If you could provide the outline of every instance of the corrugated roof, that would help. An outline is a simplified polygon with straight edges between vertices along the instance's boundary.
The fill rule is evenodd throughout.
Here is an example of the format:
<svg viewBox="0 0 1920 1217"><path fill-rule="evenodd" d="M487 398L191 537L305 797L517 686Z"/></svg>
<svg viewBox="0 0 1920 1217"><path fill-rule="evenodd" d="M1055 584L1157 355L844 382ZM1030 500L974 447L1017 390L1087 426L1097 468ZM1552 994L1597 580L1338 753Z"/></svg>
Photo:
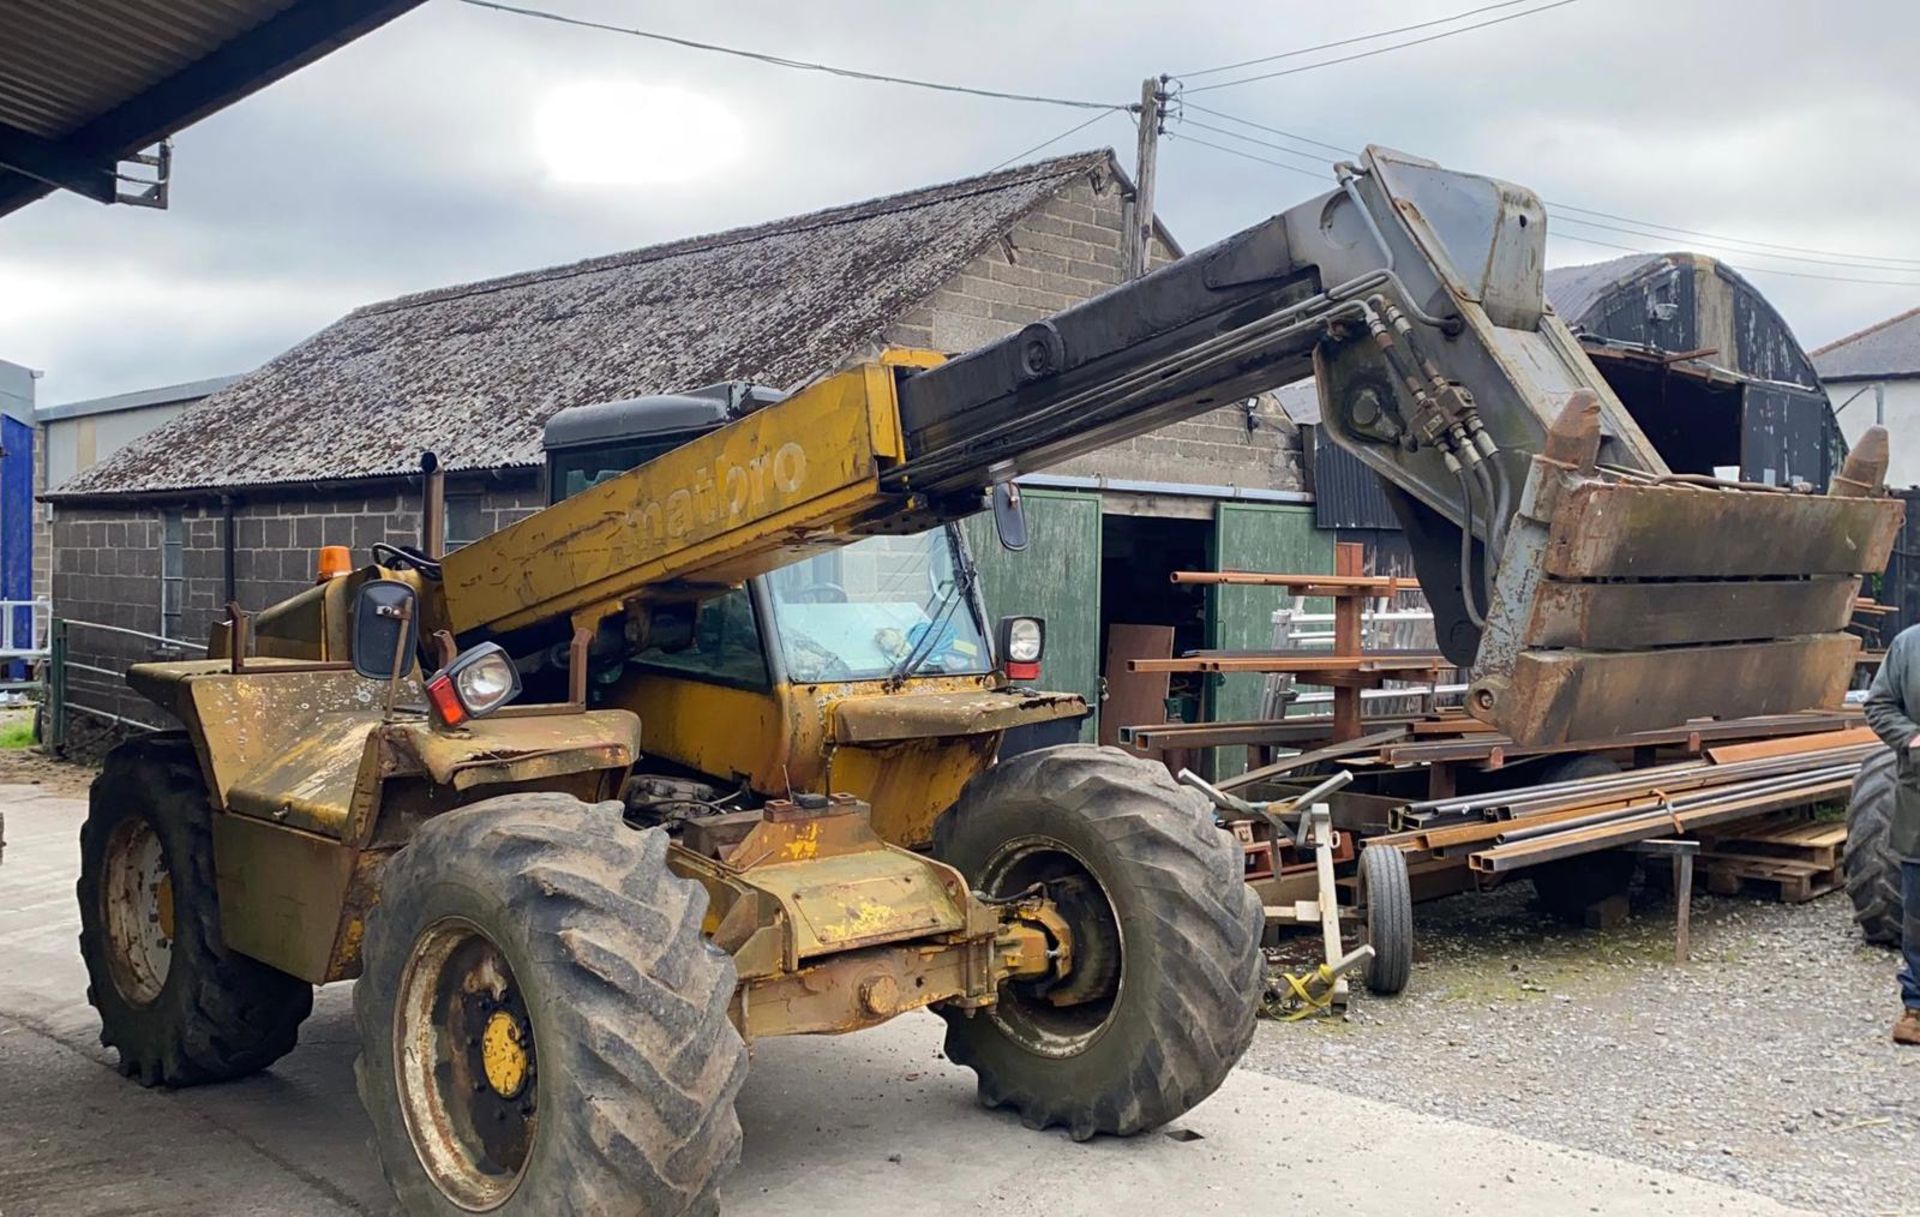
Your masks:
<svg viewBox="0 0 1920 1217"><path fill-rule="evenodd" d="M1556 313L1569 326L1578 326L1590 309L1616 287L1638 278L1658 266L1671 265L1671 259L1665 254L1633 254L1601 262L1549 269L1545 273L1545 292Z"/></svg>
<svg viewBox="0 0 1920 1217"><path fill-rule="evenodd" d="M1810 354L1816 369L1824 379L1836 379L1920 376L1920 306L1820 347Z"/></svg>
<svg viewBox="0 0 1920 1217"><path fill-rule="evenodd" d="M36 0L0 0L0 215L61 186L107 203L114 198L116 162L415 7L421 0Z"/></svg>
<svg viewBox="0 0 1920 1217"><path fill-rule="evenodd" d="M421 451L433 450L450 471L538 465L542 425L560 408L741 378L784 388L805 382L877 340L884 327L927 297L1026 214L1083 173L1112 171L1111 152L1079 154L776 222L403 298L362 308L59 487L55 497L143 493L388 476L415 471Z"/></svg>

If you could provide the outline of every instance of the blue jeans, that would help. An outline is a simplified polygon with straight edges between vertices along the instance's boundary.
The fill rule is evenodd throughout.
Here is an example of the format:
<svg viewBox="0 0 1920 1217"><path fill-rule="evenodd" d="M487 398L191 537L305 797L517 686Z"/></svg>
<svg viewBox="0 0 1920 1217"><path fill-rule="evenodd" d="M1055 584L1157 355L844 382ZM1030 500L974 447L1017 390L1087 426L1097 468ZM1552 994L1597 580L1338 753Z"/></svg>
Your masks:
<svg viewBox="0 0 1920 1217"><path fill-rule="evenodd" d="M1920 1009L1920 862L1904 860L1901 864L1902 888L1902 948L1903 962L1899 975L1902 999L1907 1009Z"/></svg>

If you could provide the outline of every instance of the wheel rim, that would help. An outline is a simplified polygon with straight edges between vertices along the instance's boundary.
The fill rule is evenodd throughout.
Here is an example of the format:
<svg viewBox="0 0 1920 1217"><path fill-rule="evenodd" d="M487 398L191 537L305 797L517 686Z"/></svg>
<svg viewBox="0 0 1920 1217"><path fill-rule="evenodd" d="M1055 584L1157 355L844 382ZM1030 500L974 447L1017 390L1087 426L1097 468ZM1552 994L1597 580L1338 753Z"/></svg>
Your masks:
<svg viewBox="0 0 1920 1217"><path fill-rule="evenodd" d="M173 885L162 842L147 819L130 816L113 830L106 845L102 899L109 970L120 994L135 1005L149 1005L159 997L170 973L172 945L175 931Z"/></svg>
<svg viewBox="0 0 1920 1217"><path fill-rule="evenodd" d="M979 889L993 898L1015 895L1037 884L1044 888L1073 931L1075 960L1073 973L1060 983L1009 981L986 1014L1003 1033L1037 1055L1064 1059L1086 1051L1105 1033L1121 1000L1126 978L1124 933L1110 895L1085 860L1067 845L1051 837L1029 836L1004 843L983 866Z"/></svg>
<svg viewBox="0 0 1920 1217"><path fill-rule="evenodd" d="M504 952L476 926L462 919L445 919L428 928L416 941L401 979L393 1032L396 1089L418 1161L438 1189L453 1203L473 1213L494 1210L511 1198L530 1160L538 1125L537 1063L532 1022Z"/></svg>

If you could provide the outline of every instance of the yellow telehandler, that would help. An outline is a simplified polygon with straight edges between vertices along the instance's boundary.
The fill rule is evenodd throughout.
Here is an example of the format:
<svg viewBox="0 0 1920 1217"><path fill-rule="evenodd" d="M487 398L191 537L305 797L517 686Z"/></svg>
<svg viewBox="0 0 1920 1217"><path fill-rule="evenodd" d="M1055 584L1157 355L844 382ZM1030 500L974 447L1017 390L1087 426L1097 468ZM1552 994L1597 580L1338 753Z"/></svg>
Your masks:
<svg viewBox="0 0 1920 1217"><path fill-rule="evenodd" d="M1180 1115L1215 1090L1250 1041L1261 980L1261 907L1240 880L1240 851L1200 795L1123 752L1068 743L995 760L1007 732L1039 733L1085 712L1075 697L1038 691L1045 622L986 619L953 521L991 509L1003 544L1023 544L1016 475L1316 373L1327 433L1380 473L1403 515L1448 655L1476 668L1471 710L1526 743L1837 703L1857 644L1842 631L1862 573L1883 564L1899 519L1866 443L1826 496L1672 476L1541 296L1545 213L1529 191L1374 148L1327 193L1128 285L958 358L902 351L828 375L788 396L742 385L567 411L548 430L551 506L455 553L410 549L380 546L358 570L338 563L308 592L254 615L233 607L205 661L138 665L128 680L183 724L109 755L82 836L82 945L106 1042L141 1083L181 1087L260 1070L292 1048L315 985L357 978L358 1081L385 1171L407 1214L711 1213L741 1142L732 1104L756 1038L856 1030L923 1007L945 1019L949 1056L977 1072L981 1100L1080 1138L1142 1131Z"/></svg>

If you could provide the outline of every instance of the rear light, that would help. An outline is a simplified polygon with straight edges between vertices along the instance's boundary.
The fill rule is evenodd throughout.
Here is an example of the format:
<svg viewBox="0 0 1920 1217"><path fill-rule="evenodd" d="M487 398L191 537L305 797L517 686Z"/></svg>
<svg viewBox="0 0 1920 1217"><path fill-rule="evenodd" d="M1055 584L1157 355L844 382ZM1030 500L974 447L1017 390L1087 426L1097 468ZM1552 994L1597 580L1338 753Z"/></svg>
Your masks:
<svg viewBox="0 0 1920 1217"><path fill-rule="evenodd" d="M498 643L481 644L462 654L427 681L426 692L435 714L446 726L455 726L472 718L485 716L513 700L521 691L519 672L508 654Z"/></svg>
<svg viewBox="0 0 1920 1217"><path fill-rule="evenodd" d="M1045 624L1043 618L1027 616L1014 616L1000 619L998 633L998 650L1006 676L1011 680L1022 681L1034 680L1040 678L1045 640Z"/></svg>

